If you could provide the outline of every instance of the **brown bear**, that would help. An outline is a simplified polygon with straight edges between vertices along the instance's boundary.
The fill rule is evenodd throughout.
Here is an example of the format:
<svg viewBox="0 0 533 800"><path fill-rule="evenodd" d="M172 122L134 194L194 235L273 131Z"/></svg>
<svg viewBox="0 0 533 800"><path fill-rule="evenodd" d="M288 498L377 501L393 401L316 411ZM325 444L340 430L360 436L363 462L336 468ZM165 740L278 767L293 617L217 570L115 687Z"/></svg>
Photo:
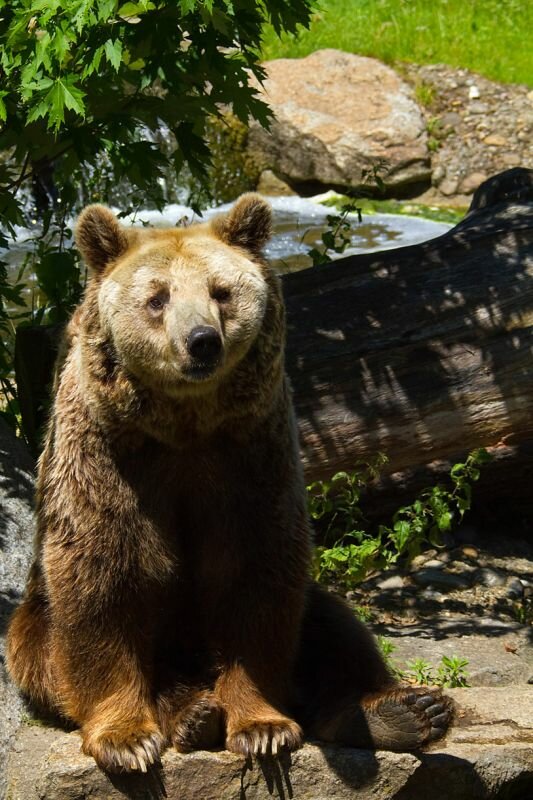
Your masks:
<svg viewBox="0 0 533 800"><path fill-rule="evenodd" d="M437 691L397 686L367 631L338 599L314 585L309 577L311 541L290 391L284 372L284 309L279 281L260 255L271 229L270 208L257 194L244 195L228 214L209 223L178 229L125 229L107 208L91 205L80 215L76 239L91 274L84 298L68 326L63 356L57 368L56 394L45 447L39 463L36 554L23 602L10 621L7 662L13 678L35 704L74 722L81 727L82 748L107 770L146 770L170 742L181 751L220 746L248 755L298 748L304 734L330 742L402 750L415 749L443 734L451 716L450 702Z"/></svg>

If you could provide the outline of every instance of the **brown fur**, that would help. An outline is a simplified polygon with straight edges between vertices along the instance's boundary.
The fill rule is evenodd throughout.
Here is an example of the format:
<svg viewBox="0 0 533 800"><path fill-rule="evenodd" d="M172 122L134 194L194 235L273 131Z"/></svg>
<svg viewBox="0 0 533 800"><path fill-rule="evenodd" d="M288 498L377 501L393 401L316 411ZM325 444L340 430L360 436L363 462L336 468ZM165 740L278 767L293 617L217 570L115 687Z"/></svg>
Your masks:
<svg viewBox="0 0 533 800"><path fill-rule="evenodd" d="M394 685L370 638L345 608L309 584L310 536L290 393L283 369L284 315L279 282L258 254L270 232L270 211L258 195L243 196L226 218L187 229L125 231L107 209L92 205L80 215L77 243L93 273L83 301L72 318L58 372L56 397L39 470L36 556L24 600L11 621L8 638L8 666L15 681L34 700L80 725L83 749L107 769L144 769L156 760L165 741L183 750L218 744L223 731L228 749L250 753L300 745L303 724L309 732L330 738L350 727L343 716L347 699L363 710L365 695L390 693ZM220 335L223 353L210 373L192 359L187 338L196 326L209 326Z"/></svg>

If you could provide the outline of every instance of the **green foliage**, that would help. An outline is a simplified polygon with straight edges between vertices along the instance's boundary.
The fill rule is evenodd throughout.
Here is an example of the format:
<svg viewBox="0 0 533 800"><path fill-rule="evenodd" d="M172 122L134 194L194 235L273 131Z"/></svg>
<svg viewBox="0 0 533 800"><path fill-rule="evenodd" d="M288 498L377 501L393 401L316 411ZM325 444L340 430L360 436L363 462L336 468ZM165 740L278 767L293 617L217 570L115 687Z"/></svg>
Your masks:
<svg viewBox="0 0 533 800"><path fill-rule="evenodd" d="M397 647L386 637L378 636L377 640L380 651L389 669L398 680L421 685L434 685L446 688L461 688L469 686L468 679L469 675L467 670L468 660L457 656L442 656L440 663L436 666L424 659L416 659L407 663L405 668L401 667L392 656Z"/></svg>
<svg viewBox="0 0 533 800"><path fill-rule="evenodd" d="M360 223L362 219L362 211L359 201L352 198L344 198L338 213L326 216L327 228L321 236L323 247L310 249L308 254L312 262L312 266L319 266L332 261L331 252L341 255L351 243L351 221L348 215L356 213ZM362 171L361 179L363 184L374 185L383 194L386 188L381 174L388 172L387 163L383 160L378 160L371 168Z"/></svg>
<svg viewBox="0 0 533 800"><path fill-rule="evenodd" d="M512 606L513 615L517 622L524 625L533 625L533 598L529 597L522 600L514 602Z"/></svg>
<svg viewBox="0 0 533 800"><path fill-rule="evenodd" d="M533 6L529 0L432 0L322 0L319 11L314 14L309 30L283 36L281 41L274 38L274 32L267 29L263 51L265 58L301 57L315 50L330 47L377 58L387 63L407 61L422 64L444 63L457 67L465 67L497 81L533 84L533 70L531 56L533 49Z"/></svg>
<svg viewBox="0 0 533 800"><path fill-rule="evenodd" d="M441 545L442 535L450 531L454 522L460 521L471 505L472 484L480 478L480 467L491 459L486 450L478 449L469 454L465 462L455 464L450 471L450 486L435 485L422 491L414 502L397 510L389 526L381 523L376 530L368 530L360 504L362 495L369 481L376 479L387 458L380 454L372 464L357 465L353 472L339 472L328 481L316 481L308 486L309 514L317 525L322 544L317 549L315 577L324 581L334 580L348 587L358 583L374 570L385 569L401 561L408 562L419 553L426 542L437 547Z"/></svg>

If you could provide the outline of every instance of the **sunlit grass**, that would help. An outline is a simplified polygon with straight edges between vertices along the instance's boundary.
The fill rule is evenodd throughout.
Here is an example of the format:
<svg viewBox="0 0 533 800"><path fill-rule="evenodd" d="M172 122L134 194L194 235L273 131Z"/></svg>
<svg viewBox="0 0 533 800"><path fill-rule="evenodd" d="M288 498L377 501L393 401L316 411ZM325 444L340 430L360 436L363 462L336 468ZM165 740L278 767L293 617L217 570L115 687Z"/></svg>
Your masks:
<svg viewBox="0 0 533 800"><path fill-rule="evenodd" d="M464 67L497 81L533 84L533 0L321 0L309 31L303 30L296 36L285 35L280 42L269 27L265 30L264 58L301 57L321 48L334 48L378 58L387 63L406 61L422 64L444 63L457 67Z"/></svg>

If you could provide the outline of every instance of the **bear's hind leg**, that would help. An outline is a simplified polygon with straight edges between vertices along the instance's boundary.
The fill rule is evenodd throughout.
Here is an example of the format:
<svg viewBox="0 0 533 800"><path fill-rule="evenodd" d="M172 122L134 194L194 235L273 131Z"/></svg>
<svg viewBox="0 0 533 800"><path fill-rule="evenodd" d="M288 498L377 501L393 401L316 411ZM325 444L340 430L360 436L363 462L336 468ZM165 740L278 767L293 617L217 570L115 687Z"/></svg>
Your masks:
<svg viewBox="0 0 533 800"><path fill-rule="evenodd" d="M205 683L183 682L177 675L171 679L167 679L164 687L158 692L157 705L160 728L166 741L170 743L180 752L185 753L197 750L211 750L223 745L225 736L225 723L223 710L217 702L212 687Z"/></svg>
<svg viewBox="0 0 533 800"><path fill-rule="evenodd" d="M370 633L355 617L349 608L336 597L313 585L310 589L302 630L301 646L297 663L296 678L298 689L298 716L302 721L307 735L326 741L331 741L357 747L367 747L403 751L414 750L444 735L452 716L451 701L438 690L427 688L400 687L391 675Z"/></svg>
<svg viewBox="0 0 533 800"><path fill-rule="evenodd" d="M7 668L13 680L39 711L46 713L59 714L53 675L50 641L50 627L47 602L42 579L38 566L34 564L31 569L25 598L11 618L7 636Z"/></svg>

